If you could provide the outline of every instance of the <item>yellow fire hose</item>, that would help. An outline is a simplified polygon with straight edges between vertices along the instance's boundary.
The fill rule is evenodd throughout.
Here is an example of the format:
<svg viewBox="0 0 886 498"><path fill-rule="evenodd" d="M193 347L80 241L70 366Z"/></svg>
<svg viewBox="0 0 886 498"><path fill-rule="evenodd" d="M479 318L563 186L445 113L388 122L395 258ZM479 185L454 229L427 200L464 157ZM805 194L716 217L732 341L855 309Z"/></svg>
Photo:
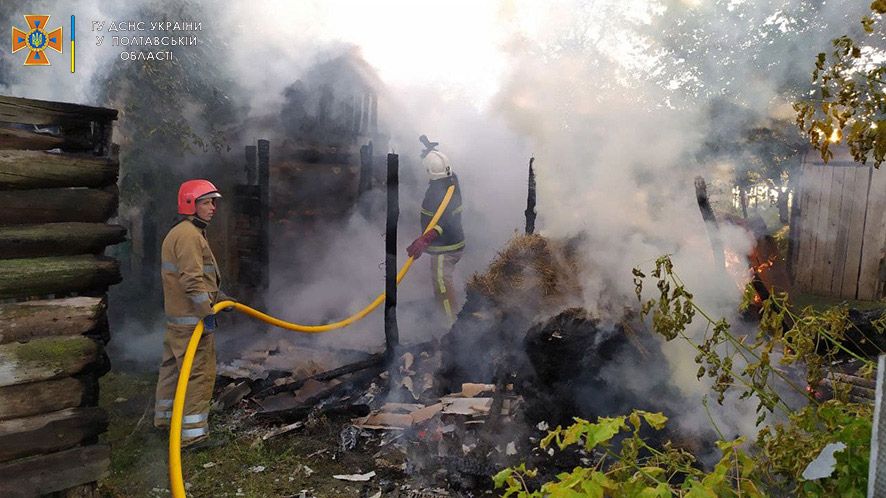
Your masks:
<svg viewBox="0 0 886 498"><path fill-rule="evenodd" d="M193 332L184 356L174 398L170 425L169 442L169 474L172 497L177 498L186 498L181 463L181 430L184 407L189 378L197 348L204 329L203 319L199 321ZM351 316L337 322L320 325L302 325L281 320L239 303L231 301L222 301L214 305L212 309L216 313L227 308L231 308L278 327L304 333L321 333L345 327L365 317L380 305L385 300L385 293L382 293L366 307ZM434 215L423 233L427 233L436 225L452 198L455 187L450 186ZM398 285L409 270L414 260L410 256L398 272L396 279Z"/></svg>

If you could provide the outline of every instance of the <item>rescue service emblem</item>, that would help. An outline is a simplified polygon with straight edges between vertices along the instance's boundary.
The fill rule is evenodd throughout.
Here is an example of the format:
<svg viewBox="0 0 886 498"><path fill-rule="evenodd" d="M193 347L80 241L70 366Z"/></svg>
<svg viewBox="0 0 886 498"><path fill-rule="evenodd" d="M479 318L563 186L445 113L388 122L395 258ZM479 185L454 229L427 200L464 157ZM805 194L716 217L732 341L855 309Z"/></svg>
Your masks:
<svg viewBox="0 0 886 498"><path fill-rule="evenodd" d="M28 28L27 33L14 26L12 28L12 54L27 48L29 51L24 63L25 66L38 65L51 65L45 49L50 48L60 53L63 51L62 39L63 33L63 28L59 27L47 33L46 28L50 15L24 15Z"/></svg>

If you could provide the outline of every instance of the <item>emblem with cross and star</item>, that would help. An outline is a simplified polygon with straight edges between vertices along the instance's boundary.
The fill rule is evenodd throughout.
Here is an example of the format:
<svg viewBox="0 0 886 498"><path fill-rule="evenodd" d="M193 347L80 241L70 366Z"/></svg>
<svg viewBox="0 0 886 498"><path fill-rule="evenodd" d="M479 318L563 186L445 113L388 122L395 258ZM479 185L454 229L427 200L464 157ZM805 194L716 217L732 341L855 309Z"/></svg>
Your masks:
<svg viewBox="0 0 886 498"><path fill-rule="evenodd" d="M28 47L29 52L23 65L51 65L45 52L48 47L62 54L62 44L63 28L59 27L49 33L46 32L46 26L49 20L50 15L24 15L29 29L27 33L13 26L12 31L12 54Z"/></svg>

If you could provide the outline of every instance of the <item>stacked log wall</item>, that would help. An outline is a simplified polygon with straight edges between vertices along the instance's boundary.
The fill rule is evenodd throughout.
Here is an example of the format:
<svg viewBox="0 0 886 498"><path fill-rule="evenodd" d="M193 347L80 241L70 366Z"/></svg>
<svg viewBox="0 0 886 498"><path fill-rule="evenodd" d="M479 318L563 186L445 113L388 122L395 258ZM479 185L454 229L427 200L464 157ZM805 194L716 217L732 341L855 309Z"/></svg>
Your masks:
<svg viewBox="0 0 886 498"><path fill-rule="evenodd" d="M121 280L119 261L104 256L105 247L122 242L127 234L123 227L106 223L116 214L119 197L117 182L119 171L118 149L110 140L115 110L94 107L0 96L0 297L0 496L89 496L109 466L109 447L98 442L99 435L107 430L108 416L98 405L98 378L110 369L104 346L110 338L107 315L107 289Z"/></svg>

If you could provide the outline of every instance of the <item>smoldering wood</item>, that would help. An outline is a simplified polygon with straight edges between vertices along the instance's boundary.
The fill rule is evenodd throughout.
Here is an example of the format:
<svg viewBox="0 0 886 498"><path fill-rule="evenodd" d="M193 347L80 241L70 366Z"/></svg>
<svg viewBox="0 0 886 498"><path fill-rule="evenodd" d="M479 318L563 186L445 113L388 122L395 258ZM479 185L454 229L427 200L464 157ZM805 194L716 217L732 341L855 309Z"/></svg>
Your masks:
<svg viewBox="0 0 886 498"><path fill-rule="evenodd" d="M65 408L64 410L22 418L0 421L0 463L34 455L50 453L68 449L86 442L93 442L97 436L107 430L108 416L104 410L98 407Z"/></svg>
<svg viewBox="0 0 886 498"><path fill-rule="evenodd" d="M0 344L15 342L23 342L42 337L55 336L75 336L84 334L104 325L102 319L106 316L107 304L106 297L90 297L82 296L72 298L32 301L4 304L0 304Z"/></svg>
<svg viewBox="0 0 886 498"><path fill-rule="evenodd" d="M55 337L34 339L25 343L9 343L0 345L0 387L57 379L80 373L100 359L100 346L92 339L82 336L72 336L70 337Z"/></svg>
<svg viewBox="0 0 886 498"><path fill-rule="evenodd" d="M329 417L340 416L345 416L353 418L360 417L364 417L372 411L369 406L365 404L357 404L346 402L335 402L318 408L313 404L305 404L284 410L264 412L257 412L255 416L259 419L279 422L284 423L291 423L298 422L305 419L313 412L318 416L325 416ZM332 391L326 394L330 396L336 391Z"/></svg>
<svg viewBox="0 0 886 498"><path fill-rule="evenodd" d="M536 210L536 183L534 169L533 170L534 157L531 157L529 163L528 184L527 207L524 213L526 219L525 230L525 234L533 234L535 230Z"/></svg>
<svg viewBox="0 0 886 498"><path fill-rule="evenodd" d="M285 392L293 392L299 389L309 380L314 380L323 382L335 379L359 371L382 365L386 358L385 353L377 353L363 360L327 371L323 372L289 383L271 387L258 392L255 396L260 397L269 396Z"/></svg>
<svg viewBox="0 0 886 498"><path fill-rule="evenodd" d="M0 96L0 122L45 125L61 124L68 125L85 125L93 121L105 122L117 119L118 111L113 109L65 103L4 96Z"/></svg>
<svg viewBox="0 0 886 498"><path fill-rule="evenodd" d="M97 223L67 222L69 223L52 223L33 225L15 225L0 227L0 259L7 259L28 257L59 256L85 254L100 254L107 246L117 244L126 240L126 230L123 226Z"/></svg>
<svg viewBox="0 0 886 498"><path fill-rule="evenodd" d="M20 459L0 465L0 473L3 477L0 481L0 495L9 498L29 498L59 491L83 484L100 480L106 476L110 460L110 447L105 444L74 448L53 454L36 456Z"/></svg>
<svg viewBox="0 0 886 498"><path fill-rule="evenodd" d="M114 185L102 189L80 188L42 189L7 191L0 191L0 222L0 226L65 222L82 222L93 223L104 222L116 214L119 197L118 187Z"/></svg>
<svg viewBox="0 0 886 498"><path fill-rule="evenodd" d="M712 248L715 265L718 270L725 270L725 258L723 250L723 246L716 217L710 204L706 188L704 177L696 176L695 183L696 199L709 236Z"/></svg>
<svg viewBox="0 0 886 498"><path fill-rule="evenodd" d="M396 311L397 301L397 229L399 214L399 157L395 154L387 154L387 211L385 245L386 249L385 270L385 328L386 350L389 360L393 359L397 353L399 342Z"/></svg>
<svg viewBox="0 0 886 498"><path fill-rule="evenodd" d="M368 415L371 411L368 405L346 401L336 401L320 404L334 397L343 397L345 393L363 391L368 385L383 369L383 365L379 364L373 367L356 372L342 382L321 391L300 403L296 403L281 409L275 409L257 412L255 416L260 419L290 423L302 420L313 412L322 415L346 415L354 417Z"/></svg>
<svg viewBox="0 0 886 498"><path fill-rule="evenodd" d="M99 291L122 280L119 261L101 256L80 255L70 256L0 260L0 299L5 298L25 297L88 291Z"/></svg>
<svg viewBox="0 0 886 498"><path fill-rule="evenodd" d="M119 161L117 157L97 157L86 154L52 153L40 151L0 150L0 189L23 189L69 187L102 187L116 183L119 170Z"/></svg>
<svg viewBox="0 0 886 498"><path fill-rule="evenodd" d="M85 376L76 378L70 377L42 382L0 387L0 420L30 416L88 404L97 400L97 384L92 376Z"/></svg>

